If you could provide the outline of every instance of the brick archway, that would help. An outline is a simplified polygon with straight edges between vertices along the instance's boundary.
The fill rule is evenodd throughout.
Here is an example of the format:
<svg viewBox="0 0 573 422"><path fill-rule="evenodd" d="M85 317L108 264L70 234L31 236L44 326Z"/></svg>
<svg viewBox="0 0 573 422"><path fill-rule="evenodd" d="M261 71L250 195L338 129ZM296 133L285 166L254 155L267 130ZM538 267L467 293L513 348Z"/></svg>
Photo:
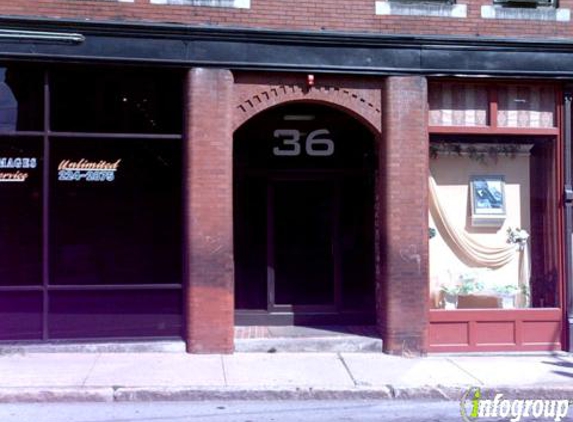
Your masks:
<svg viewBox="0 0 573 422"><path fill-rule="evenodd" d="M251 118L259 113L272 107L291 102L320 103L338 108L346 112L367 126L377 138L381 133L382 128L381 107L381 86L373 85L361 87L344 86L344 82L337 86L334 80L329 80L327 85L321 85L314 87L306 87L299 83L279 83L270 81L266 84L242 84L239 78L238 84L235 86L236 96L234 111L233 130L237 129Z"/></svg>
<svg viewBox="0 0 573 422"><path fill-rule="evenodd" d="M428 306L428 237L427 174L428 168L427 87L425 78L417 76L377 78L359 78L322 75L316 80L316 85L308 89L303 74L290 75L251 73L233 73L224 69L195 68L189 71L186 82L185 205L185 272L186 276L185 305L186 313L185 336L188 351L196 353L227 353L233 351L234 337L233 151L233 132L254 115L266 109L283 103L304 101L321 103L342 109L369 128L378 140L378 191L379 213L376 220L381 235L376 241L380 266L376 281L377 321L384 343L384 350L391 353L424 353L427 346Z"/></svg>

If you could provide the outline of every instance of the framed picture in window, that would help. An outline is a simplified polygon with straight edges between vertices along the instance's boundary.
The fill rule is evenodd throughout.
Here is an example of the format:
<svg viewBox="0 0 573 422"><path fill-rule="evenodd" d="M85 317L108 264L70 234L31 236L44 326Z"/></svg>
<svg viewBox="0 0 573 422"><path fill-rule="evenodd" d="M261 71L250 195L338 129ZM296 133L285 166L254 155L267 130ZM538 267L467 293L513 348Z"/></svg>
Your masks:
<svg viewBox="0 0 573 422"><path fill-rule="evenodd" d="M472 226L491 227L498 227L502 226L506 218L506 207L505 184L504 176L500 175L477 175L470 178L471 222Z"/></svg>

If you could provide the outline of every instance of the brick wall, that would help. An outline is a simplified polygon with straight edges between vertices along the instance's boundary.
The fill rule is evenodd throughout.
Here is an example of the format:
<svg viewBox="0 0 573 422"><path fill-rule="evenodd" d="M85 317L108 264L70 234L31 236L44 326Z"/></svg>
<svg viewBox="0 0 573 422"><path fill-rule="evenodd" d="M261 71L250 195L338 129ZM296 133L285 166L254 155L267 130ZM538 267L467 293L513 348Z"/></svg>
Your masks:
<svg viewBox="0 0 573 422"><path fill-rule="evenodd" d="M377 318L386 351L397 354L424 353L426 349L426 337L428 290L427 180L428 170L428 145L426 101L427 95L425 78L415 77L393 78L354 78L319 74L312 89L306 86L306 75L237 73L235 77L235 128L266 108L290 101L318 102L343 109L371 128L377 140L380 160L378 189L379 217L377 238L380 243L376 286L377 296Z"/></svg>
<svg viewBox="0 0 573 422"><path fill-rule="evenodd" d="M309 91L300 76L272 74L254 76L247 73L235 75L234 87L230 72L223 70L193 69L188 77L187 170L188 198L187 202L188 242L187 341L190 352L230 352L233 346L232 181L232 130L244 121L268 107L293 100L307 100L342 107L351 114L365 116L375 110L377 122L370 126L378 139L380 163L378 190L379 214L380 270L377 281L378 320L386 351L393 353L425 353L426 347L428 292L427 178L428 170L428 136L426 126L427 91L425 77L394 77L383 79L356 80L331 76ZM277 97L263 94L277 91ZM362 122L369 125L369 121L361 117Z"/></svg>
<svg viewBox="0 0 573 422"><path fill-rule="evenodd" d="M198 6L153 5L147 0L135 0L131 4L112 0L0 0L0 16L35 16L59 18L123 21L149 21L222 26L272 28L277 29L375 32L385 34L445 34L475 36L506 36L520 38L569 38L573 36L573 22L507 20L481 19L481 5L492 5L492 0L462 1L458 3L468 5L468 18L450 18L403 16L375 16L375 0L310 0L303 2L296 0L251 0L251 9L238 9ZM573 8L573 0L563 0L558 3L563 8Z"/></svg>
<svg viewBox="0 0 573 422"><path fill-rule="evenodd" d="M378 298L379 322L384 342L384 348L387 352L399 354L424 353L427 348L428 289L428 202L428 137L426 121L427 95L426 79L422 77L391 77L386 80L383 98L383 141L379 153L380 167L379 191L380 211L379 215L381 231L380 241L381 267Z"/></svg>
<svg viewBox="0 0 573 422"><path fill-rule="evenodd" d="M186 329L185 336L188 351L196 353L228 353L233 351L234 325L234 290L232 184L232 122L233 78L229 70L196 68L189 71L186 82L187 96L186 102L185 171L185 220L186 224L184 269L186 290Z"/></svg>
<svg viewBox="0 0 573 422"><path fill-rule="evenodd" d="M333 75L315 75L313 87L307 86L307 74L258 73L236 72L235 76L234 125L235 129L255 115L270 107L286 102L299 101L315 102L341 108L346 112L354 116L370 127L373 132L379 134L381 130L381 94L382 78L368 77L356 78Z"/></svg>

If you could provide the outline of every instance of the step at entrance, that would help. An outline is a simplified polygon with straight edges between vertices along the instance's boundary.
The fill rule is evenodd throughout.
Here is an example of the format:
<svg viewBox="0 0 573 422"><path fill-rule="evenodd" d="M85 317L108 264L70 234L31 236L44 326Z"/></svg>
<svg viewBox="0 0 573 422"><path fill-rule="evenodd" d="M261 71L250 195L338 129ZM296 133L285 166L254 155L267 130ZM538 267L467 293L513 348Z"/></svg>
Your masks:
<svg viewBox="0 0 573 422"><path fill-rule="evenodd" d="M272 353L291 352L329 352L333 353L342 352L348 353L365 352L382 352L382 341L374 326L327 326L323 327L291 326L249 326L247 327L235 327L235 352L244 352Z"/></svg>

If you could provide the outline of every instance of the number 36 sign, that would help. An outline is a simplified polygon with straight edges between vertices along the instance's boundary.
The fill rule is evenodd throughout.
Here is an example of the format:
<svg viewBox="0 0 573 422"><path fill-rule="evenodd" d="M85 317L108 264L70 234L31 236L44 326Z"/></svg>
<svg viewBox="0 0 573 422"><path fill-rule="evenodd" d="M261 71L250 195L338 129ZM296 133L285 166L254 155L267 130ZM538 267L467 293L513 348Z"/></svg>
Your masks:
<svg viewBox="0 0 573 422"><path fill-rule="evenodd" d="M304 144L304 150L307 156L331 156L334 152L335 145L333 141L329 139L330 133L327 129L321 129L315 130L309 133L305 140L301 139L301 131L294 129L278 129L274 131L274 138L280 141L280 145L273 148L273 155L278 156L299 156L303 153L301 144Z"/></svg>

